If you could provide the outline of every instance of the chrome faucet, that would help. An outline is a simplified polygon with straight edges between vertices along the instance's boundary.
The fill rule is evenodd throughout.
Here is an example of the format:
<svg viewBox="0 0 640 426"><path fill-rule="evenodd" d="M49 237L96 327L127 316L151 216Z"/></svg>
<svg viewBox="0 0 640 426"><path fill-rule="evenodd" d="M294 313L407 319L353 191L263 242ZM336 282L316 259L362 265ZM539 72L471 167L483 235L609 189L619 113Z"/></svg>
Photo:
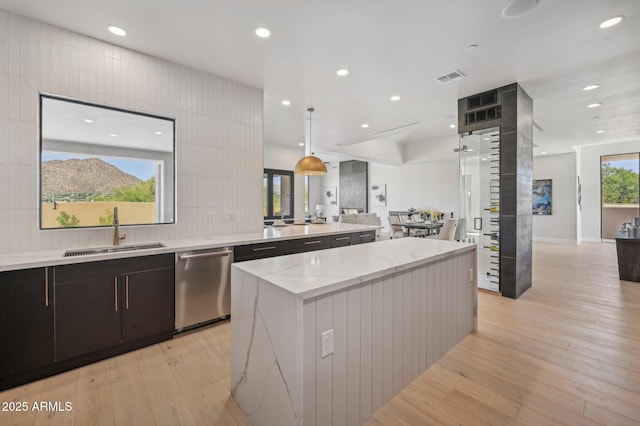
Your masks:
<svg viewBox="0 0 640 426"><path fill-rule="evenodd" d="M120 244L120 240L122 240L126 239L126 234L125 234L121 236L119 234L119 226L118 211L118 207L114 207L113 218L114 233L113 236L113 245L118 245Z"/></svg>

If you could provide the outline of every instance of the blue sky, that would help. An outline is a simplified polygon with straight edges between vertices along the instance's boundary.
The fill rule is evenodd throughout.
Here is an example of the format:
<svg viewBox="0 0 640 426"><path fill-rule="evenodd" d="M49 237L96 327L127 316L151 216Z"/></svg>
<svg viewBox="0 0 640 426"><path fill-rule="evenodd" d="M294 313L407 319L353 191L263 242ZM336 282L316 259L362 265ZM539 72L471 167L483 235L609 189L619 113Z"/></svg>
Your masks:
<svg viewBox="0 0 640 426"><path fill-rule="evenodd" d="M623 168L634 171L639 174L640 162L637 160L621 160L619 161L614 161L610 162L611 166L621 168Z"/></svg>
<svg viewBox="0 0 640 426"><path fill-rule="evenodd" d="M141 160L135 160L104 157L96 157L116 167L124 172L132 175L142 180L147 180L155 175L154 162ZM75 159L81 159L94 158L90 156L80 155L75 154L73 155L46 152L42 152L42 161Z"/></svg>

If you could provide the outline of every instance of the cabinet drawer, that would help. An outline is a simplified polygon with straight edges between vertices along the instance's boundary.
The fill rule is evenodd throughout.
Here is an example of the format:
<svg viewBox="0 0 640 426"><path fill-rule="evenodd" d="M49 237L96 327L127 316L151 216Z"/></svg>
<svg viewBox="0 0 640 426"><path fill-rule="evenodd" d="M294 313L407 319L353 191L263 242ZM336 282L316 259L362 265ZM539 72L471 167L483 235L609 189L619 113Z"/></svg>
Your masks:
<svg viewBox="0 0 640 426"><path fill-rule="evenodd" d="M371 230L369 231L363 231L351 234L352 236L352 244L356 244L372 242L375 241L375 230Z"/></svg>
<svg viewBox="0 0 640 426"><path fill-rule="evenodd" d="M289 253L290 249L289 241L275 241L263 243L253 244L238 246L234 247L234 261L236 262L270 257Z"/></svg>
<svg viewBox="0 0 640 426"><path fill-rule="evenodd" d="M326 236L316 237L299 239L291 240L290 243L292 253L303 252L317 250L329 248L331 244L330 238Z"/></svg>
<svg viewBox="0 0 640 426"><path fill-rule="evenodd" d="M115 276L124 273L131 271L141 271L174 267L175 262L173 254L162 254L158 255L142 256L110 260L96 261L83 263L55 266L55 280L56 284L81 280L88 280Z"/></svg>
<svg viewBox="0 0 640 426"><path fill-rule="evenodd" d="M353 238L354 237L350 234L342 234L338 235L334 235L330 236L330 239L331 247L340 247L347 246L353 244L352 240Z"/></svg>

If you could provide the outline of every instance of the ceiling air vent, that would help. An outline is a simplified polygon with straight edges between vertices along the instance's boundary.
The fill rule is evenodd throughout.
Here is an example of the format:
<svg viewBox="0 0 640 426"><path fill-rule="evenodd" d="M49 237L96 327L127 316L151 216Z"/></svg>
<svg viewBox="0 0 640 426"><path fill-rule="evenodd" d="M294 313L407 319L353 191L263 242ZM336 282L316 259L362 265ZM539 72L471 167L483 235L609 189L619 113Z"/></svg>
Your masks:
<svg viewBox="0 0 640 426"><path fill-rule="evenodd" d="M442 84L446 84L455 81L465 78L467 76L458 70L456 70L452 72L442 76L436 78L437 81Z"/></svg>

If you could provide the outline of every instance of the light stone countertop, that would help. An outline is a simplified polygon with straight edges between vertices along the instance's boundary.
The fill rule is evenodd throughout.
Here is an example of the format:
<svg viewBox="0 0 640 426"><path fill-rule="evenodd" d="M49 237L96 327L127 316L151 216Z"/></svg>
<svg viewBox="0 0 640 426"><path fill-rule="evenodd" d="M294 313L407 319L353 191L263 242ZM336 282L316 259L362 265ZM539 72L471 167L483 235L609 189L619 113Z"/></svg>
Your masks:
<svg viewBox="0 0 640 426"><path fill-rule="evenodd" d="M233 264L232 269L237 268L259 278L261 282L270 283L304 299L310 298L348 287L359 282L367 281L422 264L428 263L460 253L475 250L476 244L418 238L402 238L391 240L381 241L371 244L363 244L344 247L243 262Z"/></svg>
<svg viewBox="0 0 640 426"><path fill-rule="evenodd" d="M43 251L24 252L0 254L0 272L40 267L133 257L176 252L233 246L279 240L295 239L307 237L347 233L369 230L380 229L376 226L329 222L324 224L291 225L280 227L265 227L263 232L205 237L201 239L193 239L142 241L122 245L137 245L154 242L160 242L166 246L161 248L67 257L63 257L64 251L74 249L85 249L109 247L109 244L97 247L76 247Z"/></svg>

